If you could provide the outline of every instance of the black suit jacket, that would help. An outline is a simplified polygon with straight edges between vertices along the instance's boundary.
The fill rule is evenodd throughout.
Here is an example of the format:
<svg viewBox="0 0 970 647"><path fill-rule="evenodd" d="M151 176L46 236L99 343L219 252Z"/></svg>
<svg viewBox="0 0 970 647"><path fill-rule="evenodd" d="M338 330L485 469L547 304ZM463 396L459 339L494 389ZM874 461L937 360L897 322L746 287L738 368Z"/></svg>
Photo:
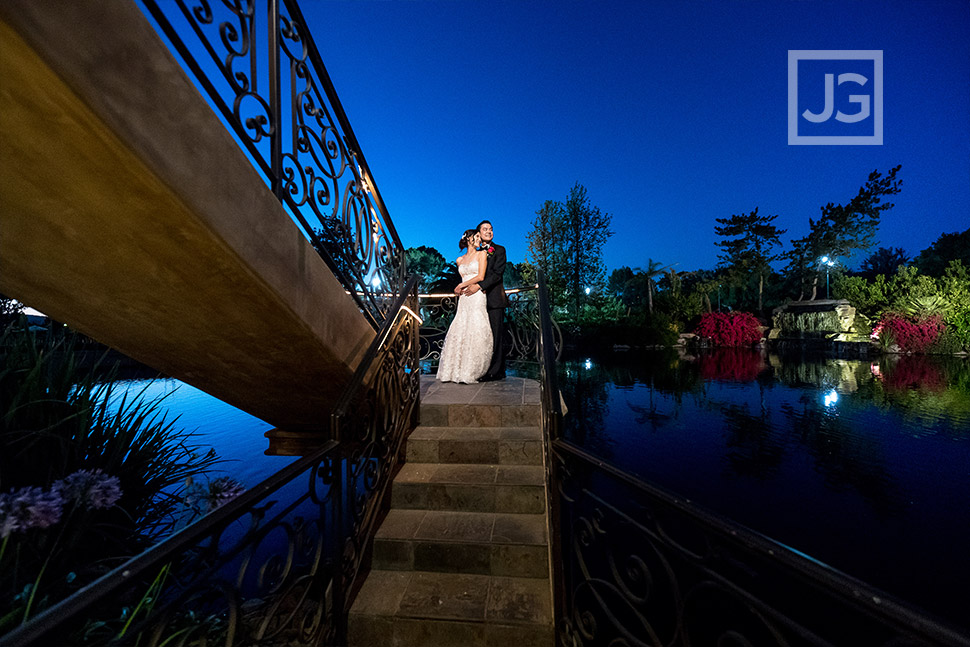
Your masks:
<svg viewBox="0 0 970 647"><path fill-rule="evenodd" d="M506 262L506 251L504 247L493 242L488 245L486 250L490 247L494 249L492 253L487 255L486 271L484 277L479 283L480 288L485 291L487 308L491 309L500 308L506 308L508 304L503 281Z"/></svg>

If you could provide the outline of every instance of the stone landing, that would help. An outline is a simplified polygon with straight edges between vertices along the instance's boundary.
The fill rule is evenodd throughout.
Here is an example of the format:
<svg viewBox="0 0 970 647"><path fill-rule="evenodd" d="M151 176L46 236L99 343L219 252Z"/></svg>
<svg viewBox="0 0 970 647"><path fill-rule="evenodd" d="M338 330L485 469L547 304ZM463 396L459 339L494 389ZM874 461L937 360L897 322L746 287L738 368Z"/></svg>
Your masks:
<svg viewBox="0 0 970 647"><path fill-rule="evenodd" d="M402 647L425 645L440 647L553 646L554 640L542 441L540 425L540 387L536 381L510 377L504 381L473 385L443 384L422 376L421 423L408 440L408 461L394 480L390 512L375 537L373 567L350 612L349 644L359 647L375 645Z"/></svg>

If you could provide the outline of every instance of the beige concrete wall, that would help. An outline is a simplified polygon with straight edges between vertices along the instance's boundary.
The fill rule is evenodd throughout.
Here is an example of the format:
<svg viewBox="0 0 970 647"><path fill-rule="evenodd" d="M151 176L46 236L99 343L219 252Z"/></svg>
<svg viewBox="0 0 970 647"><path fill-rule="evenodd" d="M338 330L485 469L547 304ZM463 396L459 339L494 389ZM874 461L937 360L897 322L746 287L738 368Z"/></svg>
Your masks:
<svg viewBox="0 0 970 647"><path fill-rule="evenodd" d="M127 0L75 1L5 0L0 6L0 290L145 363L196 386L281 428L298 429L325 426L331 405L374 336L373 330L283 209L135 5Z"/></svg>

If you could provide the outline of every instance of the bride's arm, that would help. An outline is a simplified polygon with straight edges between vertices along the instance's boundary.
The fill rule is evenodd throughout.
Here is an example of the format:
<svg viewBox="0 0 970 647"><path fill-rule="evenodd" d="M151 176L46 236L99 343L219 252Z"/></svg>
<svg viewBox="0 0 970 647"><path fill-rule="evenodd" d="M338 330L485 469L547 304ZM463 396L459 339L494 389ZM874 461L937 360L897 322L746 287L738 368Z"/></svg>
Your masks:
<svg viewBox="0 0 970 647"><path fill-rule="evenodd" d="M458 288L463 289L480 282L484 277L487 264L487 254L483 251L478 251L479 273L475 276L470 278L460 284Z"/></svg>

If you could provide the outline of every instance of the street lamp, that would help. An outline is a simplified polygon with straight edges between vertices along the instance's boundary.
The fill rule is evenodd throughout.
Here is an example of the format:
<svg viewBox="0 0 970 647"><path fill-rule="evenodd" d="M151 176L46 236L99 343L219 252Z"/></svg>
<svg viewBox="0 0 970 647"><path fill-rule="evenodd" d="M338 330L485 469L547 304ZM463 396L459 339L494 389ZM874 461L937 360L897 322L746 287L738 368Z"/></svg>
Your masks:
<svg viewBox="0 0 970 647"><path fill-rule="evenodd" d="M826 299L829 300L829 268L835 265L834 261L830 260L828 256L823 256L820 260L822 265L825 265L826 273Z"/></svg>

